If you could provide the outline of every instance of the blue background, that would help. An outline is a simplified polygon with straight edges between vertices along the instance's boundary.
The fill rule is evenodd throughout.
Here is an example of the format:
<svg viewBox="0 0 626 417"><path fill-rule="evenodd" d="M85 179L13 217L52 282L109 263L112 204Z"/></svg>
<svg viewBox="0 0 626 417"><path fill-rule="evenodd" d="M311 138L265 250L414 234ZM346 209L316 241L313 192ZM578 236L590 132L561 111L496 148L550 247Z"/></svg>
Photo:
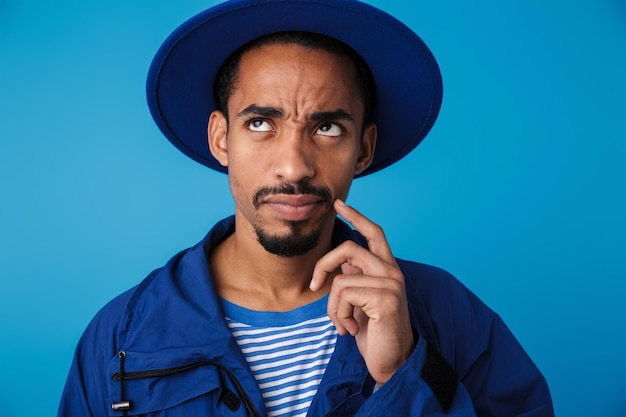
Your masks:
<svg viewBox="0 0 626 417"><path fill-rule="evenodd" d="M400 163L369 178L356 180L349 201L384 228L396 255L447 268L502 315L549 380L558 416L626 416L625 350L626 318L622 301L626 293L626 193L624 188L626 147L626 4L619 0L531 0L522 2L441 0L428 2L371 0L376 5L407 22L428 43L441 65L446 90L440 119L424 143ZM179 250L198 241L215 221L233 211L225 177L186 159L160 135L149 116L144 97L145 73L160 42L182 21L214 3L196 0L169 2L111 0L107 2L0 0L0 357L0 400L3 415L17 417L54 415L75 344L93 314L110 298L131 286Z"/></svg>

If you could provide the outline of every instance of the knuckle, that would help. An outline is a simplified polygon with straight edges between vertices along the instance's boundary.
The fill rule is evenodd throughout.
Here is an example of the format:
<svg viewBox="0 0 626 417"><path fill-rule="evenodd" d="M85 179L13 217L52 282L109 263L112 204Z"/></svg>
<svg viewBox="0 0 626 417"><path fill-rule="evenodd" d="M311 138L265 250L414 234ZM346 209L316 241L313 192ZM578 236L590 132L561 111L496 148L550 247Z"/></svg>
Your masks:
<svg viewBox="0 0 626 417"><path fill-rule="evenodd" d="M405 285L403 281L401 280L396 279L392 279L390 284L389 285L390 289L392 289L394 293L401 293L405 291Z"/></svg>
<svg viewBox="0 0 626 417"><path fill-rule="evenodd" d="M361 297L366 293L367 289L362 287L354 286L346 286L346 287L342 289L342 293L345 298L351 300L357 299Z"/></svg>
<svg viewBox="0 0 626 417"><path fill-rule="evenodd" d="M346 285L346 281L348 280L348 276L347 276L343 274L336 274L334 278L331 285L331 291L336 292L334 293L338 295Z"/></svg>
<svg viewBox="0 0 626 417"><path fill-rule="evenodd" d="M388 265L387 268L387 276L396 280L400 282L404 282L404 276L401 270L395 265Z"/></svg>
<svg viewBox="0 0 626 417"><path fill-rule="evenodd" d="M379 225L375 223L373 223L372 222L370 231L372 238L380 238L384 239L385 238L385 234L383 228Z"/></svg>
<svg viewBox="0 0 626 417"><path fill-rule="evenodd" d="M360 246L355 242L351 240L348 240L344 242L340 245L342 246L346 249L350 249L360 248Z"/></svg>

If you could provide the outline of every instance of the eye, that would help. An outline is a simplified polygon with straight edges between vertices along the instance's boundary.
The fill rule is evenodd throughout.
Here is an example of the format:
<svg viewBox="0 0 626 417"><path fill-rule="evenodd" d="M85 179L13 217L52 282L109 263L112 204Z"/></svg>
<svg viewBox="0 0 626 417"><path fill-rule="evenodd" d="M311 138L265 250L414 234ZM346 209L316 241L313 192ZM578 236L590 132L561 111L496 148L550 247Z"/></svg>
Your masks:
<svg viewBox="0 0 626 417"><path fill-rule="evenodd" d="M325 136L336 137L342 135L343 131L342 127L334 123L322 123L318 128L316 132L316 134Z"/></svg>
<svg viewBox="0 0 626 417"><path fill-rule="evenodd" d="M257 132L268 132L273 130L271 125L270 124L267 120L255 118L247 122L247 128L252 131Z"/></svg>

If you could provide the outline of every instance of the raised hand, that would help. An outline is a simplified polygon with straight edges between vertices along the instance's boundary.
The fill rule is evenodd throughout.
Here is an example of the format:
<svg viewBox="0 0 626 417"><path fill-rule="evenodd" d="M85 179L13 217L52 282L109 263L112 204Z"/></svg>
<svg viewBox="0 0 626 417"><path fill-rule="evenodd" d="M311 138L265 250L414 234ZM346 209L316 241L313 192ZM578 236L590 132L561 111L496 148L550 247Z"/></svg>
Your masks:
<svg viewBox="0 0 626 417"><path fill-rule="evenodd" d="M340 200L335 200L334 209L359 232L367 239L368 250L351 241L346 241L319 259L315 267L310 287L314 291L320 290L328 279L333 279L328 304L328 314L340 335L350 334L355 336L359 350L371 375L379 385L384 384L406 360L412 351L414 344L410 322L403 274L396 263L382 229L360 213Z"/></svg>

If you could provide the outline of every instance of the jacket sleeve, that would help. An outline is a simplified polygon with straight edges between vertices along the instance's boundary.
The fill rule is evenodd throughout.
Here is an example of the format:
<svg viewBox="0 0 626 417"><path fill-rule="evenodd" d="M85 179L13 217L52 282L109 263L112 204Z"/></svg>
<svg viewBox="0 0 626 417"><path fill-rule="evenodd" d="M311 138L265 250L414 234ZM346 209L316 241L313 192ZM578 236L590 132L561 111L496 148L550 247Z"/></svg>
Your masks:
<svg viewBox="0 0 626 417"><path fill-rule="evenodd" d="M470 417L476 416L470 397L464 386L460 384L454 370L435 348L422 337L420 337L414 351L402 367L394 374L392 378L368 398L355 416L392 416L425 417L447 416Z"/></svg>
<svg viewBox="0 0 626 417"><path fill-rule="evenodd" d="M486 417L516 416L521 417L554 417L551 397L546 380L500 317L450 274L439 269L418 264L403 263L413 317L420 332L451 365L470 397L477 416Z"/></svg>
<svg viewBox="0 0 626 417"><path fill-rule="evenodd" d="M477 347L473 347L474 354L465 358L460 358L458 366L461 379L468 389L474 401L476 412L480 416L554 417L551 397L546 380L499 316L488 310L491 314L490 319L485 323L486 329L484 339L476 343Z"/></svg>
<svg viewBox="0 0 626 417"><path fill-rule="evenodd" d="M97 313L86 329L78 343L62 395L57 416L62 417L74 417L78 416L103 417L108 416L111 408L107 401L109 376L107 367L111 359L116 355L117 340L116 336L119 319L124 309L128 293L125 293L113 300Z"/></svg>

